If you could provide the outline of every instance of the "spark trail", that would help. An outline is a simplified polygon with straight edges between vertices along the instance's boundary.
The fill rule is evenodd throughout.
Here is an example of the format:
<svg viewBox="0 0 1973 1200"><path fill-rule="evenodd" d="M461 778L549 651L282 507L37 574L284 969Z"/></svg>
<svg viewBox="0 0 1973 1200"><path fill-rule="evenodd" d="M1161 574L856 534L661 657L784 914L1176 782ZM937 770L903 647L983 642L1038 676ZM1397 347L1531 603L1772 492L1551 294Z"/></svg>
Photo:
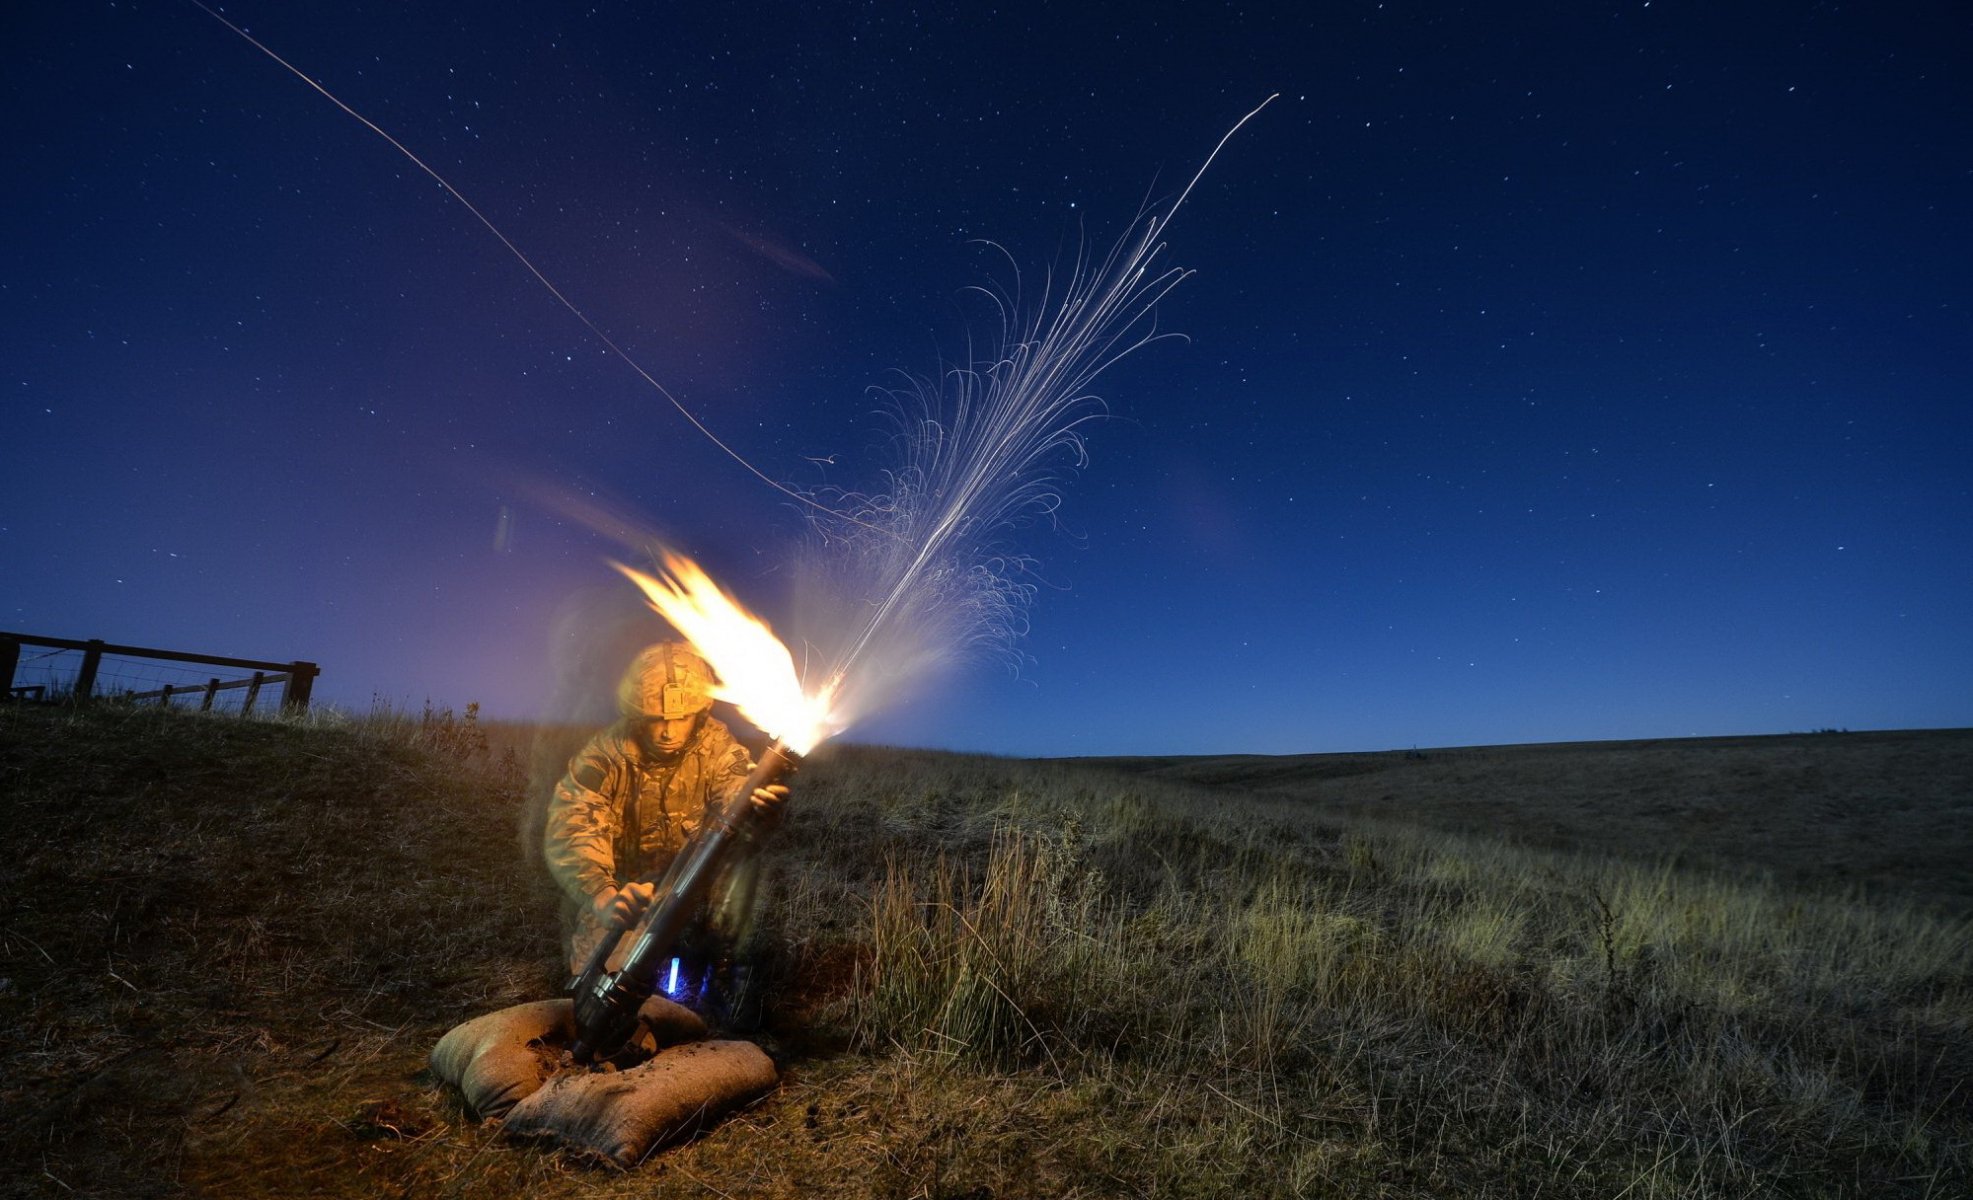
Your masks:
<svg viewBox="0 0 1973 1200"><path fill-rule="evenodd" d="M258 39L200 0L190 2L393 147L398 152L465 208L551 296L622 362L672 406L698 432L752 475L781 493L831 519L861 524L853 515L827 509L818 500L766 474L728 444L594 322L548 276L473 203L411 149Z"/></svg>
<svg viewBox="0 0 1973 1200"><path fill-rule="evenodd" d="M1103 412L1089 388L1104 370L1160 336L1156 326L1156 305L1192 272L1174 266L1157 267L1167 228L1229 139L1276 97L1271 96L1229 128L1174 202L1139 220L1099 261L1081 249L1058 293L1052 271L1034 303L988 291L999 311L998 351L989 359L961 365L890 394L900 460L880 494L843 494L809 513L814 542L806 565L803 640L828 665L823 686L835 695L831 717L839 729L897 697L896 692L969 651L1010 653L1035 587L1016 578L1027 562L1001 545L1006 533L1025 520L1048 517L1059 504L1049 460L1061 451L1083 461L1082 426ZM843 597L862 598L858 610L845 615Z"/></svg>

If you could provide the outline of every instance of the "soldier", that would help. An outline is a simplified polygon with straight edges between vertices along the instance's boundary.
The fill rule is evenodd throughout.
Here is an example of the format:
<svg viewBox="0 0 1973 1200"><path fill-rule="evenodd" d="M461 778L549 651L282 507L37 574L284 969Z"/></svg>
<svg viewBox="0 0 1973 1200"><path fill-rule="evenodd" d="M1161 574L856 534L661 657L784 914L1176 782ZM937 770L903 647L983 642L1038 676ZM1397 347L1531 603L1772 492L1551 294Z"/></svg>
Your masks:
<svg viewBox="0 0 1973 1200"><path fill-rule="evenodd" d="M725 802L753 769L750 755L711 712L714 675L706 662L687 642L652 645L634 659L618 687L619 721L594 736L570 762L549 803L543 849L550 871L564 893L563 914L571 974L580 973L611 921L633 924L655 897L655 885L631 881L663 869L704 821L708 811ZM746 931L757 873L755 855L746 852L714 886L698 949L707 966L732 954ZM776 785L756 791L753 798L763 826L776 818L789 789ZM617 970L632 942L626 938L608 964ZM725 985L738 992L737 980L728 978Z"/></svg>

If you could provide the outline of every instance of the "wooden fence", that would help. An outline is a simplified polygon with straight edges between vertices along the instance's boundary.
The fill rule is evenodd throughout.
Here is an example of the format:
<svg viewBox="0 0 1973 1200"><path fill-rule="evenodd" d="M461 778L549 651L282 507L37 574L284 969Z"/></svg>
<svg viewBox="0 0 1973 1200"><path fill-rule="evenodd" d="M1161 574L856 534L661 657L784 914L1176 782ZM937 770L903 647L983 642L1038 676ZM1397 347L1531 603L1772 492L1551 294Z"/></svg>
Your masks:
<svg viewBox="0 0 1973 1200"><path fill-rule="evenodd" d="M306 711L319 668L315 663L298 660L286 663L198 654L111 644L98 640L78 641L0 632L0 696L15 698L41 697L43 686L14 686L22 646L48 647L59 650L82 651L83 658L70 693L75 700L88 700L96 694L96 681L104 655L231 668L255 672L250 678L224 680L213 676L207 682L165 686L159 690L122 695L123 700L155 700L168 705L174 696L202 695L201 710L210 710L217 692L246 687L241 715L249 715L263 685L284 684L282 707L290 711Z"/></svg>

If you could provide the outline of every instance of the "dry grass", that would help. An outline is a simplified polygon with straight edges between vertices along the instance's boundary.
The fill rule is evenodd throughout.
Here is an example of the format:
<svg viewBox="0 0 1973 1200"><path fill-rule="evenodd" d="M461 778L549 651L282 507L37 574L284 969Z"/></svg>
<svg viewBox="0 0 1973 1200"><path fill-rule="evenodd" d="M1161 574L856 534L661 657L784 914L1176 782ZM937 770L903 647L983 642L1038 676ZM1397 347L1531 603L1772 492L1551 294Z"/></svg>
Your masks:
<svg viewBox="0 0 1973 1200"><path fill-rule="evenodd" d="M1313 813L1357 822L1389 819L1404 825L1509 839L1535 847L1626 856L1653 864L1669 859L1728 874L1766 873L1781 881L1825 891L1848 884L1866 895L1910 898L1973 912L1973 730L1837 733L1489 747L1366 754L1079 760L1130 775L1301 802Z"/></svg>
<svg viewBox="0 0 1973 1200"><path fill-rule="evenodd" d="M552 895L515 840L527 812L536 731L490 728L447 714L301 727L150 712L0 707L0 784L8 797L0 981L0 1142L10 1190L23 1193L378 1196L857 1195L890 1197L1141 1196L1956 1196L1968 1194L1973 946L1957 890L1919 872L1827 886L1776 842L1735 861L1723 840L1688 850L1675 868L1590 837L1605 822L1576 809L1692 805L1695 772L1726 809L1761 805L1786 756L1741 778L1648 746L1648 759L1599 774L1591 747L1571 762L1547 747L1337 774L1334 760L1294 763L1138 764L1135 777L1105 769L851 748L808 767L774 859L762 930L776 987L767 1040L785 1085L756 1109L629 1175L584 1168L474 1126L422 1070L427 1050L457 1020L552 990L557 962ZM1876 734L1813 742L1820 779L1877 778L1847 806L1905 796L1874 823L1885 844L1944 825L1935 783L1898 776L1897 762L1965 763L1968 739L1859 766ZM1442 769L1460 775L1458 800L1415 778L1374 795L1418 794L1424 827L1400 827L1390 800L1352 817L1342 783ZM1514 793L1522 803L1462 825L1460 806ZM539 740L551 762L581 731L548 731ZM1505 823L1522 845L1472 834Z"/></svg>

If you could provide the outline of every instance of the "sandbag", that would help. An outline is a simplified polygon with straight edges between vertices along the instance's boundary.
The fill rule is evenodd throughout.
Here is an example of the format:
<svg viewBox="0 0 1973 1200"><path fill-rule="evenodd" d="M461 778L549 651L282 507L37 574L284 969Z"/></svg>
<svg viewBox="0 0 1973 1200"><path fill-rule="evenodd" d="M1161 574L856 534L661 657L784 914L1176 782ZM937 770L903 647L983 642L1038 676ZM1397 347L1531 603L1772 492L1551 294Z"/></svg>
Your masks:
<svg viewBox="0 0 1973 1200"><path fill-rule="evenodd" d="M574 1034L573 1008L568 998L522 1004L475 1018L453 1028L435 1045L429 1060L433 1073L460 1089L470 1110L483 1119L503 1117L519 1100L536 1090L549 1075L562 1047L568 1045Z"/></svg>
<svg viewBox="0 0 1973 1200"><path fill-rule="evenodd" d="M470 1110L483 1120L504 1117L515 1104L538 1089L556 1069L575 1034L572 1000L563 998L521 1004L470 1020L450 1030L432 1050L429 1061L435 1075L460 1089ZM645 1051L705 1038L709 1028L697 1014L660 996L652 996L639 1008L640 1033L633 1039Z"/></svg>
<svg viewBox="0 0 1973 1200"><path fill-rule="evenodd" d="M502 1127L509 1136L548 1138L571 1150L593 1154L625 1168L636 1165L658 1146L695 1135L730 1112L771 1091L779 1078L770 1058L754 1044L736 1041L706 1041L670 1047L641 1065L620 1071L564 1070L511 1108Z"/></svg>

